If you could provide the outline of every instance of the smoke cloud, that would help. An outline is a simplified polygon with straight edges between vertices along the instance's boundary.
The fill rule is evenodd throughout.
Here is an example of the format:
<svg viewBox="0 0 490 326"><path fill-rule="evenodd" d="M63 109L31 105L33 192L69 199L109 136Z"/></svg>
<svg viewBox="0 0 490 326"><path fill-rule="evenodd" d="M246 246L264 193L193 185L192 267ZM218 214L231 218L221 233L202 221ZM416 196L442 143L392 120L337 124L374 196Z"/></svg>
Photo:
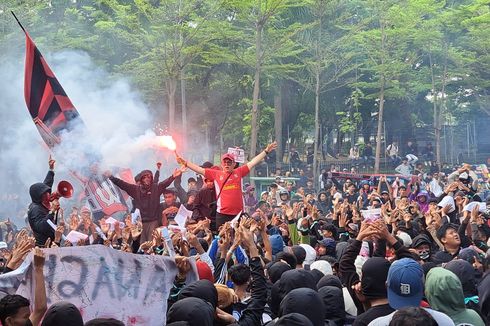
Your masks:
<svg viewBox="0 0 490 326"><path fill-rule="evenodd" d="M84 172L88 168L87 162L94 159L100 162L100 171L115 167L130 167L135 175L142 169L154 169L157 161L163 161L162 177L168 176L176 165L173 153L168 150L158 149L153 128L155 121L136 91L132 89L128 80L113 78L105 71L95 65L85 52L65 51L53 54L42 53L82 118L86 128L77 128L63 135L63 142L54 149L53 158L57 160L55 184L64 178L75 185L75 196L82 191L81 186L70 173L70 171ZM24 75L24 52L11 55L9 59L0 62L0 88L2 92L0 100L0 127L2 131L0 163L0 178L0 220L7 216L14 218L19 210L27 207L30 201L28 191L30 184L43 181L48 168L49 152L34 124L25 105L23 89Z"/></svg>

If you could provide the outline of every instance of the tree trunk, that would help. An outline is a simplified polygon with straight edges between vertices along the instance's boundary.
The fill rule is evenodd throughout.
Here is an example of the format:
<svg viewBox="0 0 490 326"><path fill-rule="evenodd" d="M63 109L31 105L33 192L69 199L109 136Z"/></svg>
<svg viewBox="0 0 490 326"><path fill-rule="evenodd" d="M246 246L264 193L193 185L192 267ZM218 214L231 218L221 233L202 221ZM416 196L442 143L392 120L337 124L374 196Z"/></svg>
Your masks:
<svg viewBox="0 0 490 326"><path fill-rule="evenodd" d="M256 155L257 142L258 134L258 124L259 110L258 105L260 89L260 80L261 62L262 30L262 26L260 22L257 22L256 29L256 59L255 68L254 85L253 94L251 124L250 156L250 159ZM250 176L253 177L254 175L254 168L250 172Z"/></svg>
<svg viewBox="0 0 490 326"><path fill-rule="evenodd" d="M169 114L168 117L168 131L171 132L175 127L175 98L177 83L177 79L174 77L169 77L166 81L166 89L167 93L168 109Z"/></svg>
<svg viewBox="0 0 490 326"><path fill-rule="evenodd" d="M318 186L318 156L319 134L319 108L320 86L320 73L318 70L315 77L316 78L315 93L315 123L314 147L313 170L313 175L314 179L313 181L316 189Z"/></svg>
<svg viewBox="0 0 490 326"><path fill-rule="evenodd" d="M187 137L188 133L186 131L188 130L187 125L187 116L186 95L186 83L184 77L184 73L182 70L180 74L181 90L181 96L182 114L181 143L182 151L186 151Z"/></svg>
<svg viewBox="0 0 490 326"><path fill-rule="evenodd" d="M441 141L440 137L442 126L442 111L445 107L446 99L446 94L445 94L447 82L447 71L448 61L447 63L448 55L448 44L446 40L444 43L444 60L443 67L444 67L442 79L441 94L442 97L440 102L440 106L438 110L437 124L436 135L436 163L439 170L441 169Z"/></svg>
<svg viewBox="0 0 490 326"><path fill-rule="evenodd" d="M379 99L380 103L379 104L378 118L377 133L376 141L375 162L375 169L374 173L377 174L380 172L380 168L381 150L382 145L383 123L384 100L385 85L385 82L384 77L382 77L381 88L380 87Z"/></svg>
<svg viewBox="0 0 490 326"><path fill-rule="evenodd" d="M376 141L375 162L375 174L378 174L380 171L380 164L382 143L383 125L383 119L385 88L386 81L386 77L383 70L381 77L381 81L379 97L379 102L378 121ZM381 37L381 61L382 69L384 69L385 59L385 46L386 36L384 28L384 22L380 21Z"/></svg>
<svg viewBox="0 0 490 326"><path fill-rule="evenodd" d="M435 78L434 65L431 51L429 45L429 60L431 75L433 98L433 122L435 139L436 159L436 164L439 170L441 169L441 138L442 120L441 122L442 114L442 110L445 104L445 91L447 80L447 41L444 44L445 49L444 56L444 60L443 67L444 67L441 86L441 100L439 101Z"/></svg>
<svg viewBox="0 0 490 326"><path fill-rule="evenodd" d="M274 105L275 109L274 116L275 138L277 142L276 157L276 169L281 168L283 161L283 145L282 136L283 130L282 126L283 122L282 101L282 81L278 85L276 92L274 96Z"/></svg>

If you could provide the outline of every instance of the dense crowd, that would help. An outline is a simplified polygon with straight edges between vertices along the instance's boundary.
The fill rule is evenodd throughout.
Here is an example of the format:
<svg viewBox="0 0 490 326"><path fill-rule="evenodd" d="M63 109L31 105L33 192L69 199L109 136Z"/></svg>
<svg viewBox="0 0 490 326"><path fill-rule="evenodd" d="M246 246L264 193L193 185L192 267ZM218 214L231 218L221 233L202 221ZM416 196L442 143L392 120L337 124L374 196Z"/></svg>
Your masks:
<svg viewBox="0 0 490 326"><path fill-rule="evenodd" d="M64 215L58 200L50 196L54 175L54 161L49 161L50 170L44 182L30 187L29 225L19 231L7 220L0 224L0 248L4 261L3 274L16 270L30 251L34 251L33 267L38 279L42 279L44 260L42 248L100 244L128 253L146 255L166 255L174 257L178 270L168 301L167 325L467 325L482 326L490 323L490 223L490 198L486 199L487 175L478 176L474 167L464 164L446 174L431 166L429 171L407 159L403 162L407 167L400 176L375 176L367 178L339 173L333 169L323 172L317 181L303 171L297 181L286 181L277 170L275 182L259 195L253 185L244 183L244 178L253 168L274 151L276 146L273 142L247 164L238 165L232 155L224 154L219 167L207 162L199 166L178 156L180 167L165 181L159 182L159 172L143 171L135 177L135 183L127 183L107 173L112 182L130 195L139 215L129 211L122 222L108 216L96 221L88 207L74 208ZM68 302L59 302L47 307L44 282L37 282L33 299L8 294L0 300L0 320L3 325L84 325L77 308ZM197 257L198 281L187 285L186 276L191 270L190 257ZM85 325L125 325L119 320L99 318L91 321L85 321ZM184 227L175 221L181 204L190 212ZM64 239L73 230L88 236L73 243ZM188 168L198 174L182 186L182 174ZM55 222L54 230L46 221Z"/></svg>

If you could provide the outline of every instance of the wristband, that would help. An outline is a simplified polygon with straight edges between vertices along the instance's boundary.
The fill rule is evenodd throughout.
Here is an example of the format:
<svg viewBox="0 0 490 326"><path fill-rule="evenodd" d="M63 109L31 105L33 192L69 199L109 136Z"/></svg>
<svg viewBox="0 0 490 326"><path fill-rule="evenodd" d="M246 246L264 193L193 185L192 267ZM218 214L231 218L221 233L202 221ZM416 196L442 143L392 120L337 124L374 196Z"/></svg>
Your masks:
<svg viewBox="0 0 490 326"><path fill-rule="evenodd" d="M231 249L227 251L227 255L232 255L233 253L233 249L232 251Z"/></svg>
<svg viewBox="0 0 490 326"><path fill-rule="evenodd" d="M269 153L271 152L269 152L265 149L264 148L264 152L267 156Z"/></svg>

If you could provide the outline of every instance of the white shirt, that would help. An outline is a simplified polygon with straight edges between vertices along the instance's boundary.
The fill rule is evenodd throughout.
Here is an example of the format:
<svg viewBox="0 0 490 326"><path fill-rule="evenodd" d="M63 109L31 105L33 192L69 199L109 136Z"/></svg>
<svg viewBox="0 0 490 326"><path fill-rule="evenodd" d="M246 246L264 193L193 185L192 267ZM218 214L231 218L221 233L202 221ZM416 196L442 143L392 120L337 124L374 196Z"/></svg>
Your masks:
<svg viewBox="0 0 490 326"><path fill-rule="evenodd" d="M411 176L411 169L410 165L406 165L402 163L403 164L401 164L395 168L395 171L405 176Z"/></svg>
<svg viewBox="0 0 490 326"><path fill-rule="evenodd" d="M387 147L386 151L387 151L389 156L397 156L398 154L398 146L396 145L391 144Z"/></svg>
<svg viewBox="0 0 490 326"><path fill-rule="evenodd" d="M427 308L422 308L426 311L432 316L439 326L453 326L455 325L451 318L445 314L444 313ZM396 313L396 311L386 316L380 317L379 317L369 323L368 326L388 326L390 323L394 314Z"/></svg>
<svg viewBox="0 0 490 326"><path fill-rule="evenodd" d="M439 197L443 192L443 190L439 183L439 181L435 179L434 179L429 183L431 192L437 197Z"/></svg>

